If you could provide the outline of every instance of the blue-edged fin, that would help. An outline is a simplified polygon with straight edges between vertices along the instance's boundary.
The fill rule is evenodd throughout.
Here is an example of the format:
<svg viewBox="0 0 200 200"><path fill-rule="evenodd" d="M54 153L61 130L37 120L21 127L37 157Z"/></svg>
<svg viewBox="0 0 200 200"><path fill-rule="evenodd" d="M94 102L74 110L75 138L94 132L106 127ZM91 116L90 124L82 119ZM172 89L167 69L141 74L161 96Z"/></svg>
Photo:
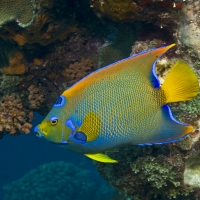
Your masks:
<svg viewBox="0 0 200 200"><path fill-rule="evenodd" d="M131 64L131 63L129 64L130 66L134 65L134 68L143 75L146 79L148 84L150 83L152 87L157 88L161 87L160 86L160 82L157 76L155 68L156 68L156 64L159 58L163 56L164 53L174 46L175 46L175 44L171 44L171 45L154 49L148 50L144 52L142 52L136 55L135 54L133 58L130 57L129 62L131 62L132 62L132 65Z"/></svg>
<svg viewBox="0 0 200 200"><path fill-rule="evenodd" d="M194 130L194 127L186 124L184 124L176 120L172 115L172 113L170 108L168 105L164 105L157 113L152 120L156 122L155 125L156 126L157 126L154 131L157 134L153 134L146 139L146 141L141 144L137 144L140 146L156 144L165 144L170 143L177 142L183 139L186 135Z"/></svg>
<svg viewBox="0 0 200 200"><path fill-rule="evenodd" d="M107 155L105 154L99 153L95 153L97 154L83 154L86 156L96 161L107 163L118 163L118 161L111 158Z"/></svg>
<svg viewBox="0 0 200 200"><path fill-rule="evenodd" d="M192 70L189 65L179 60L175 64L172 68L165 80L164 84L160 87L164 90L166 97L166 103L173 102L183 101L190 100L198 94L199 90L199 84L198 79L196 75Z"/></svg>

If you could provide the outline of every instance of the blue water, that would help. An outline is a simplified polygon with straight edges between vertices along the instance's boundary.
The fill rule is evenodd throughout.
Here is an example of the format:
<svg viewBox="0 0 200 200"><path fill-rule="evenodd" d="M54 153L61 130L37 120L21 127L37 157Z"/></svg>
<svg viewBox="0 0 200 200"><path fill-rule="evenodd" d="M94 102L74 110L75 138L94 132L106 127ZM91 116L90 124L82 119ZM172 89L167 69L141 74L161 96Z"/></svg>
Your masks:
<svg viewBox="0 0 200 200"><path fill-rule="evenodd" d="M31 170L35 169L42 164L47 163L58 161L63 161L73 163L82 169L91 170L92 176L87 178L90 181L95 181L98 179L99 183L105 184L103 180L97 172L92 160L89 159L84 156L58 147L49 142L44 139L39 139L33 131L29 135L21 134L20 136L12 137L9 135L5 136L4 138L0 140L0 161L1 159L0 166L0 200L2 200L5 193L3 186L21 178L22 177ZM41 121L42 121L42 117L36 113L35 115L36 119L33 123L33 127ZM110 193L112 196L112 188Z"/></svg>

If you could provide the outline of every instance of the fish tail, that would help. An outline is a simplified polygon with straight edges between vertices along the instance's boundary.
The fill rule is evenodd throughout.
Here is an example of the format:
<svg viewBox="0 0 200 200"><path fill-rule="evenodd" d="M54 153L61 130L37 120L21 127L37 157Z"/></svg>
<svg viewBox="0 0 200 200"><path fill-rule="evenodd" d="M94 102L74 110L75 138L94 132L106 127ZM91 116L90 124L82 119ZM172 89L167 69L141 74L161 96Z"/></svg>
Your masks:
<svg viewBox="0 0 200 200"><path fill-rule="evenodd" d="M185 101L190 100L198 94L199 90L199 84L198 79L196 75L192 70L189 65L188 65L182 61L178 60L172 68L167 77L164 83L161 87L164 91L166 96L166 103L172 102Z"/></svg>

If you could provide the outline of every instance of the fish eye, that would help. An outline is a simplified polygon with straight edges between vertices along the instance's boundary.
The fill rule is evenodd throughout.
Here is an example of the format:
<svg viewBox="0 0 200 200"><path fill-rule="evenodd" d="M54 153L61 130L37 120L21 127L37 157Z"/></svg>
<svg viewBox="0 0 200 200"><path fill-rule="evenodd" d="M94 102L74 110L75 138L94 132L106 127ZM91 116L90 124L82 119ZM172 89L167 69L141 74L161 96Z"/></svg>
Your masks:
<svg viewBox="0 0 200 200"><path fill-rule="evenodd" d="M58 118L54 116L53 117L52 116L50 120L52 125L56 125L58 122Z"/></svg>

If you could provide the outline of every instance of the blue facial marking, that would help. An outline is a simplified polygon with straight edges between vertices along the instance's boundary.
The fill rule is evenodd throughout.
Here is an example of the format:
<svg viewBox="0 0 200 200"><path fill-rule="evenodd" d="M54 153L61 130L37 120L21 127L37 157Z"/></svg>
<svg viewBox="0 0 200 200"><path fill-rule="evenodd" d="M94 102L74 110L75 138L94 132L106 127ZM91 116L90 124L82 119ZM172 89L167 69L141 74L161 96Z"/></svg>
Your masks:
<svg viewBox="0 0 200 200"><path fill-rule="evenodd" d="M59 119L55 116L52 116L50 119L52 121L57 120Z"/></svg>
<svg viewBox="0 0 200 200"><path fill-rule="evenodd" d="M81 144L85 144L87 140L87 136L82 132L76 132L72 137L72 139L75 140L73 141Z"/></svg>
<svg viewBox="0 0 200 200"><path fill-rule="evenodd" d="M66 98L64 96L60 95L54 104L54 107L60 107L64 105L66 101Z"/></svg>
<svg viewBox="0 0 200 200"><path fill-rule="evenodd" d="M72 120L68 119L66 122L67 127L71 128L72 130L73 133L76 129L76 128L73 123Z"/></svg>

